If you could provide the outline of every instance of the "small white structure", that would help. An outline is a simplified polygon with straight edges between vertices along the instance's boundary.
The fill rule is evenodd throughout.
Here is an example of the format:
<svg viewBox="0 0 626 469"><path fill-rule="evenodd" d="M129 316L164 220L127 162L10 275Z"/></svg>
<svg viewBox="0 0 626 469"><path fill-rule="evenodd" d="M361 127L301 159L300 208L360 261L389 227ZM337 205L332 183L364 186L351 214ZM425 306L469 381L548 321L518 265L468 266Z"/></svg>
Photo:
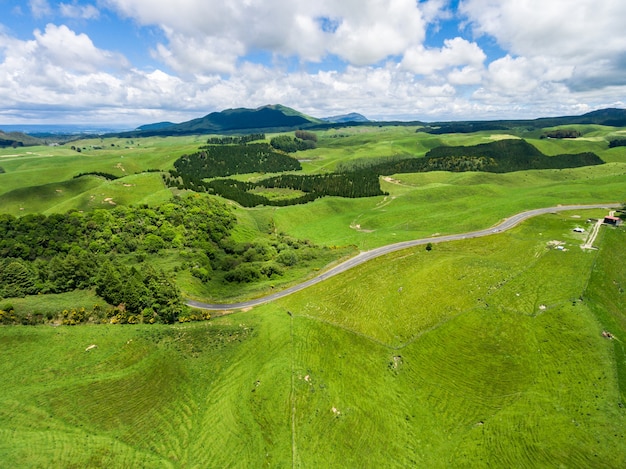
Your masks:
<svg viewBox="0 0 626 469"><path fill-rule="evenodd" d="M579 233L583 233L586 231L583 228L577 227L572 230L575 232Z"/></svg>

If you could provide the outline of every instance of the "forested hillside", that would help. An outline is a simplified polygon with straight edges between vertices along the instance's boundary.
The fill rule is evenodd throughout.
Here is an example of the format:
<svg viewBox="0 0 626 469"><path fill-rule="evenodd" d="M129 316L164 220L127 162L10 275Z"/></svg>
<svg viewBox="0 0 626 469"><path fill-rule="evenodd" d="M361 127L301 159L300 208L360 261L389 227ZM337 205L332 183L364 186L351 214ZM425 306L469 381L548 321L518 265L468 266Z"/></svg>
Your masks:
<svg viewBox="0 0 626 469"><path fill-rule="evenodd" d="M352 198L385 195L380 187L379 176L406 173L437 171L461 172L472 171L503 173L535 169L558 169L597 165L604 163L596 154L589 152L577 154L565 154L548 157L531 144L521 139L505 139L489 143L467 146L439 146L428 151L424 157L367 158L340 165L335 173L312 175L281 175L248 182L226 179L203 180L211 177L258 172L278 172L301 169L298 161L279 152L272 152L272 147L265 144L222 146L211 146L196 154L184 156L174 163L175 169L165 179L166 184L183 189L189 189L201 192L210 192L235 201L246 207L261 205L283 206L307 203L324 196L335 196ZM289 197L274 199L255 192L259 189L281 188L299 192ZM290 136L282 141L294 141Z"/></svg>
<svg viewBox="0 0 626 469"><path fill-rule="evenodd" d="M253 143L255 144L221 145L207 145L199 152L182 157L174 163L175 171L174 176L187 175L197 179L219 177L258 172L276 172L300 170L301 166L298 160L276 150L270 145L266 143Z"/></svg>
<svg viewBox="0 0 626 469"><path fill-rule="evenodd" d="M117 308L101 312L99 319L109 320L114 317L116 322L174 322L186 311L172 271L165 271L154 266L155 258L166 252L173 253L191 274L204 282L244 283L282 276L285 271L308 259L315 259L319 250L311 244L280 235L268 235L254 243L237 243L231 236L236 220L232 210L208 196L193 195L173 198L171 203L155 207L117 207L111 210L99 209L89 212L72 211L65 214L45 215L27 215L19 218L0 213L0 299L94 288L98 295ZM34 323L53 318L32 317L20 318L4 314L0 321L7 323L21 322ZM80 321L94 320L93 313L83 315Z"/></svg>

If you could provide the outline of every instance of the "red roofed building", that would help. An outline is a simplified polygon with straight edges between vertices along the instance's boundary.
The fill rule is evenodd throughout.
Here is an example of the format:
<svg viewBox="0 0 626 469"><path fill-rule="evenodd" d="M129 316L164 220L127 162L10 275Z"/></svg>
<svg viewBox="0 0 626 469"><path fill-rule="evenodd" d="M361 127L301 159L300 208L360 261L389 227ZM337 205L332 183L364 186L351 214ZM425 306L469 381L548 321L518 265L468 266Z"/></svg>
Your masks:
<svg viewBox="0 0 626 469"><path fill-rule="evenodd" d="M605 216L604 219L604 223L607 224L615 226L620 225L622 220L620 218L612 216Z"/></svg>

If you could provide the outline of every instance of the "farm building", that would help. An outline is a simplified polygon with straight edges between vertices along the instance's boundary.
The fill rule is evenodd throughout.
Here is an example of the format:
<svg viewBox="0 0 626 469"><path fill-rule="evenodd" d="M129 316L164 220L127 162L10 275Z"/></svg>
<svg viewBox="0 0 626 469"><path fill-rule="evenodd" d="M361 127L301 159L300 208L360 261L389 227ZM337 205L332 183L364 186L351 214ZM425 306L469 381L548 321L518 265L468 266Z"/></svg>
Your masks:
<svg viewBox="0 0 626 469"><path fill-rule="evenodd" d="M612 216L605 216L604 219L604 223L606 224L613 225L615 226L620 225L622 220L620 218Z"/></svg>

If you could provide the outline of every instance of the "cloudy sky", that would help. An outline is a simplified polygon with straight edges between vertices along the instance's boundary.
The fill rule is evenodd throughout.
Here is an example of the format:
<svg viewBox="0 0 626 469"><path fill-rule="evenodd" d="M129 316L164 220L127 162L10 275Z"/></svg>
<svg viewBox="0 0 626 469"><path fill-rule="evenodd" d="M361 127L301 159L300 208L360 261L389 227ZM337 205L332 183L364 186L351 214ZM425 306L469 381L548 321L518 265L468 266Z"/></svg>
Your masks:
<svg viewBox="0 0 626 469"><path fill-rule="evenodd" d="M228 108L280 103L317 117L359 112L372 119L435 120L522 118L582 113L604 107L626 107L626 1L620 0L65 0L0 0L0 124L45 123L94 123L132 126L164 120L179 122Z"/></svg>

